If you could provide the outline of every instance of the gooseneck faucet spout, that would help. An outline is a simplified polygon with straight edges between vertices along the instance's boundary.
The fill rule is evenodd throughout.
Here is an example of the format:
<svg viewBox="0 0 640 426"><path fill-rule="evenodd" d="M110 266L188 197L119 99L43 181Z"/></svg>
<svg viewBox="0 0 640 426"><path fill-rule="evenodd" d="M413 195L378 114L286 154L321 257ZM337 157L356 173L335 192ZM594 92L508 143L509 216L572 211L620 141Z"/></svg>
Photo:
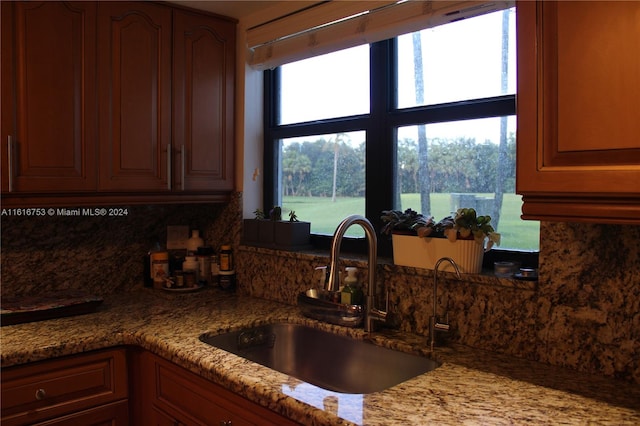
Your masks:
<svg viewBox="0 0 640 426"><path fill-rule="evenodd" d="M339 224L334 233L332 241L330 254L329 277L325 287L326 291L338 291L340 285L339 280L339 261L341 244L344 236L348 228L354 224L358 224L363 228L368 244L368 283L366 299L365 322L365 331L369 332L373 330L373 321L378 320L384 321L387 315L386 311L375 309L376 279L377 249L377 239L375 230L369 220L360 215L351 215L346 218Z"/></svg>
<svg viewBox="0 0 640 426"><path fill-rule="evenodd" d="M449 332L448 313L444 323L439 321L437 314L436 303L437 305L437 287L438 271L442 262L448 262L453 266L457 278L461 279L460 270L454 260L448 257L443 257L438 260L434 266L433 289L433 314L430 320L430 350L433 354L435 339L435 332Z"/></svg>

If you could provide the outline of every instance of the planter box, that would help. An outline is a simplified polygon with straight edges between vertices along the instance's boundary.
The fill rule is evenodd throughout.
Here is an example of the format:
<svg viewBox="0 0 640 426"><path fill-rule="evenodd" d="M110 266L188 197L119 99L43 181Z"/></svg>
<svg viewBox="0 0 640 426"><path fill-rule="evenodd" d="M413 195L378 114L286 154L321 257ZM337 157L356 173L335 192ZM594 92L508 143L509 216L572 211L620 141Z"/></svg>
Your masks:
<svg viewBox="0 0 640 426"><path fill-rule="evenodd" d="M310 222L306 222L300 221L296 222L286 221L276 221L275 224L274 234L275 232L275 244L276 248L293 250L306 247L310 245Z"/></svg>
<svg viewBox="0 0 640 426"><path fill-rule="evenodd" d="M410 235L406 235L392 234L393 256L394 264L398 265L429 269L434 269L436 262L443 257L450 257L455 261L459 268L461 273L481 273L484 249L481 245L472 240L459 240L452 242L445 238L422 238ZM442 270L454 272L453 268L448 262L441 264Z"/></svg>
<svg viewBox="0 0 640 426"><path fill-rule="evenodd" d="M242 242L248 245L253 245L259 241L259 220L255 219L243 219L243 223Z"/></svg>
<svg viewBox="0 0 640 426"><path fill-rule="evenodd" d="M277 221L253 219L243 219L243 236L242 240L244 244L261 247L268 248L288 250L299 250L310 246L310 222L303 222Z"/></svg>

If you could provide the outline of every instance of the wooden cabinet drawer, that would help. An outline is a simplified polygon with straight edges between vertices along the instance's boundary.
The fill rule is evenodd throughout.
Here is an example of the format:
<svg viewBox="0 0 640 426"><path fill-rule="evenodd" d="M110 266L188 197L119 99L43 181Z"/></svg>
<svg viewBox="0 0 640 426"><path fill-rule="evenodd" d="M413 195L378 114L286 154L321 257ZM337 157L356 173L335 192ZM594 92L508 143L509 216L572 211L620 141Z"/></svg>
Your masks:
<svg viewBox="0 0 640 426"><path fill-rule="evenodd" d="M76 426L80 425L105 426L123 426L129 424L129 409L127 400L122 400L68 415L39 423L35 426Z"/></svg>
<svg viewBox="0 0 640 426"><path fill-rule="evenodd" d="M276 425L283 426L297 424L284 417L227 390L183 368L155 356L149 354L147 367L149 371L155 378L155 384L152 397L153 410L160 410L172 417L181 424L188 425L208 425L231 424L235 426L252 425ZM164 418L156 412L156 418ZM159 420L156 424L164 424Z"/></svg>
<svg viewBox="0 0 640 426"><path fill-rule="evenodd" d="M2 422L4 426L28 424L60 416L126 398L128 393L128 386L125 349L118 349L75 356L62 359L3 369L2 374Z"/></svg>

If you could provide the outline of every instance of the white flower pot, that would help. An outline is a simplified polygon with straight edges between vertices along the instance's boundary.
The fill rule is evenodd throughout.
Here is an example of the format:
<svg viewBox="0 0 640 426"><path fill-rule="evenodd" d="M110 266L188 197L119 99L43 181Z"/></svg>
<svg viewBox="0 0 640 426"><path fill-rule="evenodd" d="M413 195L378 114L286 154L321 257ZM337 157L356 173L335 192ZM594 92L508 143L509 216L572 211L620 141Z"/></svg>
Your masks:
<svg viewBox="0 0 640 426"><path fill-rule="evenodd" d="M451 257L458 266L461 273L481 273L484 250L483 246L472 240L459 240L452 242L445 238L421 238L416 236L392 234L393 256L394 264L398 265L429 269L434 269L436 262L443 257ZM441 270L453 272L453 266L446 262L441 264Z"/></svg>

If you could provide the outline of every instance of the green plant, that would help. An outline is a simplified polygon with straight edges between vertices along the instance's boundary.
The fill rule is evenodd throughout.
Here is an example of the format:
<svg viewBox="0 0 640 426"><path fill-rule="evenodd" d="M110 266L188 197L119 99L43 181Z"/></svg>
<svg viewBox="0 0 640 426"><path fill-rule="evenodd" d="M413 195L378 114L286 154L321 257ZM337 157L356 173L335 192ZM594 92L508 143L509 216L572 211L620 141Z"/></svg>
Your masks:
<svg viewBox="0 0 640 426"><path fill-rule="evenodd" d="M390 235L394 231L417 233L419 229L428 228L434 224L432 217L423 215L409 208L404 211L390 210L383 211L381 218L385 224L381 230L382 234Z"/></svg>
<svg viewBox="0 0 640 426"><path fill-rule="evenodd" d="M269 213L269 219L273 221L281 221L282 219L282 210L280 206L274 206Z"/></svg>
<svg viewBox="0 0 640 426"><path fill-rule="evenodd" d="M265 215L264 211L261 209L257 209L253 212L256 220L264 220L266 216Z"/></svg>
<svg viewBox="0 0 640 426"><path fill-rule="evenodd" d="M454 216L448 216L436 223L431 216L427 217L410 209L403 211L388 210L382 212L381 220L386 223L380 232L388 235L395 231L410 232L420 237L448 238L451 242L459 239L474 240L480 244L484 245L484 241L488 239L486 250L490 249L495 244L500 245L500 234L496 232L490 223L491 217L487 215L478 216L474 208L460 208Z"/></svg>
<svg viewBox="0 0 640 426"><path fill-rule="evenodd" d="M289 221L292 222L297 222L299 221L296 214L295 215L295 211L291 210L289 214Z"/></svg>

